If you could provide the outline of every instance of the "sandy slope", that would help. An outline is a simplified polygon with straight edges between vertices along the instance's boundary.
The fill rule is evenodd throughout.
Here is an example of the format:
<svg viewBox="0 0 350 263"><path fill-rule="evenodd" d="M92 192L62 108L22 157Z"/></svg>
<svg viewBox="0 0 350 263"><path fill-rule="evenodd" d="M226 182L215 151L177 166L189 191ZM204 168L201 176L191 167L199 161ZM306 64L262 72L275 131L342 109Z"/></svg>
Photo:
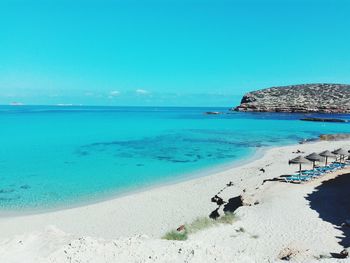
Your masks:
<svg viewBox="0 0 350 263"><path fill-rule="evenodd" d="M276 148L268 150L263 157L246 165L209 176L189 181L162 187L99 203L76 208L34 215L0 218L0 262L131 262L276 262L279 254L287 249L293 252L292 260L302 262L311 262L321 255L340 252L343 248L339 243L343 234L342 229L338 229L328 221L322 220L315 209L311 209L307 198L321 182L337 175L327 176L309 183L300 185L269 181L262 184L264 180L273 178L283 174L291 173L298 167L288 166L287 160L298 155L291 153L299 149L308 153L315 151L345 147L350 148L350 142L319 142L317 143ZM166 241L159 238L165 232L186 222L190 222L199 216L207 216L218 207L209 199L224 188L220 196L226 201L243 193L245 201L256 205L240 207L236 212L239 219L234 224L215 227L193 234L186 242ZM229 181L234 182L233 186L225 188ZM323 261L335 262L335 259L324 259ZM222 215L222 206L218 212ZM258 170L265 168L265 173Z"/></svg>

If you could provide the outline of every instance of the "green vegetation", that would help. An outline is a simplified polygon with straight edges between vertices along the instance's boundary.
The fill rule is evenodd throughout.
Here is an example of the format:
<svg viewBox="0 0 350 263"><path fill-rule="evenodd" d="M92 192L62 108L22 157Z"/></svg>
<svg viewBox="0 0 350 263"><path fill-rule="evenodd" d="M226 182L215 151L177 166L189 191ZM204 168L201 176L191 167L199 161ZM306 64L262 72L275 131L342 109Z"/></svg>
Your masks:
<svg viewBox="0 0 350 263"><path fill-rule="evenodd" d="M192 234L202 230L205 229L212 227L219 224L231 224L238 219L237 218L233 213L228 213L219 218L220 219L215 220L205 217L201 218L197 218L196 220L189 224L185 224L185 227L183 231L172 230L166 233L163 237L163 239L170 240L178 240L182 241L187 239L189 234Z"/></svg>
<svg viewBox="0 0 350 263"><path fill-rule="evenodd" d="M234 213L226 213L226 214L215 221L218 223L227 224L231 224L236 221L237 221L237 215L236 217Z"/></svg>
<svg viewBox="0 0 350 263"><path fill-rule="evenodd" d="M171 231L166 233L163 237L163 239L170 240L183 241L187 239L188 238L188 234L186 230L184 231L178 232L180 231L173 230Z"/></svg>

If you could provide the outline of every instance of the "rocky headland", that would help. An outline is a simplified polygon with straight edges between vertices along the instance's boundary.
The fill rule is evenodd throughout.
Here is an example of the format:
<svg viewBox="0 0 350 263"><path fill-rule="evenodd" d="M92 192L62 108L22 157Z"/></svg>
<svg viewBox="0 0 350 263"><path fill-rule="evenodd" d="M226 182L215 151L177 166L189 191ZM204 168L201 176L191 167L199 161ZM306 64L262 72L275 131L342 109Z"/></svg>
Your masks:
<svg viewBox="0 0 350 263"><path fill-rule="evenodd" d="M278 87L274 87L246 93L242 99L240 105L232 109L236 111L270 112L292 112L307 113L311 112L328 113L350 113L350 85L340 84L304 84L302 85L297 85Z"/></svg>

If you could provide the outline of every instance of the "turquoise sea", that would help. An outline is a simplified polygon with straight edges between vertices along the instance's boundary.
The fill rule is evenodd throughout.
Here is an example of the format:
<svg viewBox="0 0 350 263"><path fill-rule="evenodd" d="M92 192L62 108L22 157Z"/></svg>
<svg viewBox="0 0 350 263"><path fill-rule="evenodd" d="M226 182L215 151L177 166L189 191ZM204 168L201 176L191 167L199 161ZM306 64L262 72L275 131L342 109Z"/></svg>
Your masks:
<svg viewBox="0 0 350 263"><path fill-rule="evenodd" d="M184 180L194 173L221 165L240 161L252 155L258 148L296 143L301 139L315 137L323 133L350 132L350 123L320 123L299 121L303 114L267 113L240 113L230 112L225 108L100 107L8 106L0 106L0 209L22 211L37 209L51 209L75 205L81 202L91 202L127 192L168 182ZM226 111L224 115L204 115L205 111ZM350 119L350 115L336 115L341 118Z"/></svg>

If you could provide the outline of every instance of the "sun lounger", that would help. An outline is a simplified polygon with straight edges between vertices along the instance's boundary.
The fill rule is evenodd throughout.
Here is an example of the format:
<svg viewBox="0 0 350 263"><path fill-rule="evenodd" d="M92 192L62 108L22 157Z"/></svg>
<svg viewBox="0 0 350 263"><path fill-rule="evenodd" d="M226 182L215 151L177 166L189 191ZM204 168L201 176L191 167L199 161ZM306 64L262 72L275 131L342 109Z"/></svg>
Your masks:
<svg viewBox="0 0 350 263"><path fill-rule="evenodd" d="M340 169L345 167L345 164L343 163L336 162L332 163L328 166L331 168Z"/></svg>
<svg viewBox="0 0 350 263"><path fill-rule="evenodd" d="M328 173L333 172L338 169L336 168L334 168L326 166L324 167L317 167L315 170L322 173Z"/></svg>
<svg viewBox="0 0 350 263"><path fill-rule="evenodd" d="M284 177L284 178L287 183L292 182L300 182L300 183L302 182L311 180L311 177L309 176L304 176L294 175L290 175L292 176Z"/></svg>
<svg viewBox="0 0 350 263"><path fill-rule="evenodd" d="M315 170L305 170L307 171L303 171L302 174L302 175L306 176L310 176L308 177L312 178L318 177L324 175L324 172Z"/></svg>
<svg viewBox="0 0 350 263"><path fill-rule="evenodd" d="M314 168L316 169L310 170L305 170L301 172L301 176L299 173L285 177L284 178L284 179L287 183L292 182L299 182L299 183L312 180L313 179L328 173L330 173L343 168L347 166L350 166L350 160L346 160L345 163L335 162L331 163L327 166L322 166Z"/></svg>

